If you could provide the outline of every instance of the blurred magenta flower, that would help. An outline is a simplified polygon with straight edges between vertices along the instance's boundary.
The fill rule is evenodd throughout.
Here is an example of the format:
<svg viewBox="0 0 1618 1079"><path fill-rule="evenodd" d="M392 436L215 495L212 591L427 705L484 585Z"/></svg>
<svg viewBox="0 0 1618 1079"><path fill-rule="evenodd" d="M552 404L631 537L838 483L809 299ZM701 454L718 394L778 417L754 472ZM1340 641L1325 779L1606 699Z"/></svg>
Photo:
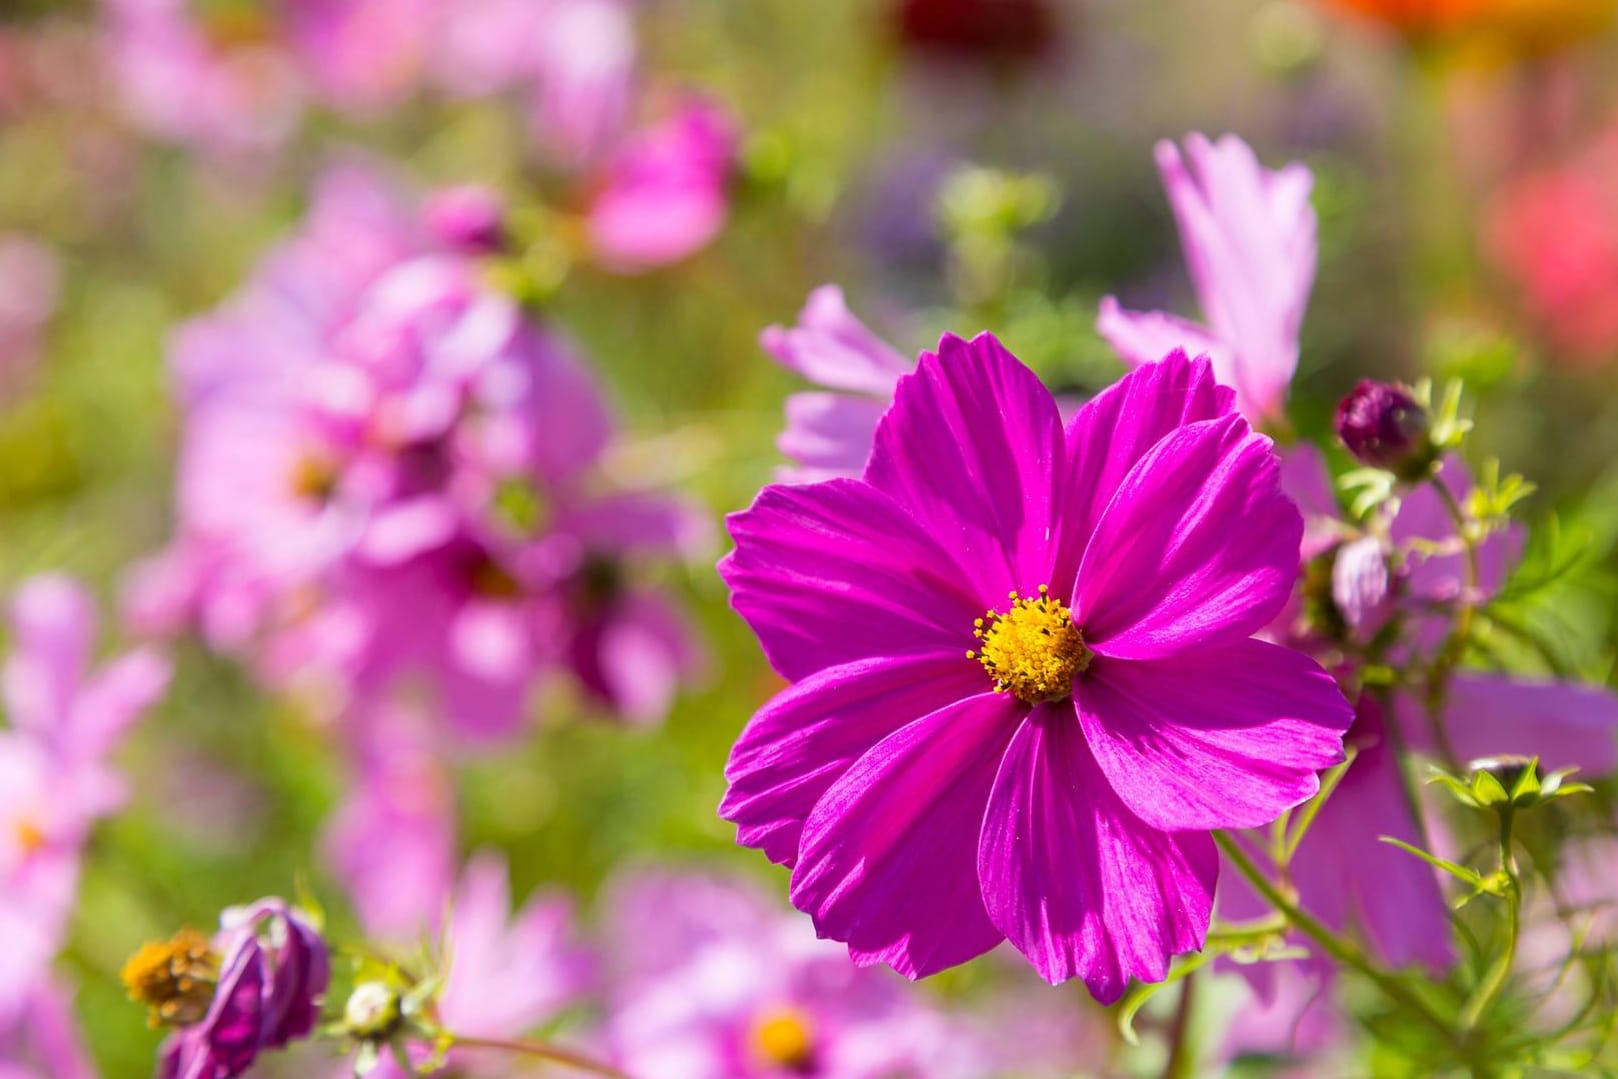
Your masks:
<svg viewBox="0 0 1618 1079"><path fill-rule="evenodd" d="M1520 290L1523 308L1556 348L1556 357L1578 365L1606 362L1618 355L1618 305L1610 300L1618 289L1618 193L1611 180L1618 167L1618 126L1616 122L1564 165L1523 175L1507 183L1493 198L1488 211L1486 249L1497 269Z"/></svg>
<svg viewBox="0 0 1618 1079"><path fill-rule="evenodd" d="M609 892L606 926L608 939L622 942L610 993L610 1038L617 1064L629 1074L697 1079L785 1079L796 1076L878 1079L899 1074L962 1079L994 1073L992 1046L925 1003L901 981L886 973L854 967L841 947L817 939L801 919L787 915L744 882L693 873L637 871L618 878Z"/></svg>
<svg viewBox="0 0 1618 1079"><path fill-rule="evenodd" d="M1141 368L1082 407L1064 429L1051 393L987 333L970 342L949 336L898 387L862 479L767 489L729 524L738 547L720 565L735 607L756 632L774 669L793 683L755 715L732 753L722 814L739 825L739 840L792 867L792 901L861 963L885 962L915 978L973 958L1008 937L1052 983L1078 975L1100 1001L1118 1000L1131 977L1161 980L1170 956L1203 945L1218 864L1209 829L1264 825L1317 790L1315 771L1339 760L1351 712L1330 677L1303 654L1251 638L1277 615L1292 589L1302 520L1279 486L1279 466L1268 439L1253 434L1207 362L1177 354Z"/></svg>
<svg viewBox="0 0 1618 1079"><path fill-rule="evenodd" d="M811 292L794 327L769 326L760 334L760 346L779 363L830 392L800 392L789 397L786 404L787 426L776 442L781 451L799 464L779 470L783 482L812 482L840 476L857 477L864 468L880 418L891 404L899 378L916 366L857 319L848 308L841 288L826 284Z"/></svg>
<svg viewBox="0 0 1618 1079"><path fill-rule="evenodd" d="M518 1038L553 1022L593 986L597 971L594 957L577 942L571 902L565 896L537 893L513 916L507 866L498 855L486 852L471 857L452 895L441 895L437 914L449 913L446 942L448 966L442 990L437 999L437 1019L443 1028L461 1036L494 1039ZM492 1054L459 1048L450 1053L447 1064L455 1075L510 1075L514 1060L508 1053ZM387 1060L372 1074L380 1079L393 1079L404 1074L393 1061Z"/></svg>
<svg viewBox="0 0 1618 1079"><path fill-rule="evenodd" d="M628 273L640 272L683 260L706 246L717 236L728 214L730 186L738 148L738 135L731 117L714 103L691 97L659 123L628 135L604 162L598 189L591 199L585 220L589 243L596 259L610 269Z"/></svg>
<svg viewBox="0 0 1618 1079"><path fill-rule="evenodd" d="M120 808L126 796L125 782L107 760L133 722L159 699L167 684L170 668L157 654L142 649L118 656L93 672L90 668L96 620L90 597L71 579L54 575L31 578L17 591L10 608L11 651L0 670L0 688L10 726L0 731L0 938L8 942L0 952L0 1027L4 1027L47 981L50 962L63 943L77 890L80 858L94 822Z"/></svg>
<svg viewBox="0 0 1618 1079"><path fill-rule="evenodd" d="M1186 159L1172 142L1162 141L1156 147L1157 163L1176 219L1187 266L1205 321L1199 325L1163 312L1138 313L1124 309L1110 296L1103 299L1097 328L1127 362L1138 365L1157 361L1176 348L1210 357L1220 383L1236 389L1238 409L1255 424L1280 420L1299 357L1299 334L1317 268L1316 216L1310 202L1313 178L1307 167L1295 161L1278 170L1266 170L1246 143L1230 134L1214 142L1197 133L1186 138Z"/></svg>
<svg viewBox="0 0 1618 1079"><path fill-rule="evenodd" d="M499 252L507 242L505 224L506 209L503 202L495 192L481 185L469 184L437 190L430 195L423 206L423 215L428 232L447 248L471 254Z"/></svg>
<svg viewBox="0 0 1618 1079"><path fill-rule="evenodd" d="M266 898L247 907L227 909L221 916L221 930L212 941L193 931L183 930L170 941L147 943L126 964L121 976L133 999L150 1007L153 1022L178 1028L164 1044L158 1072L160 1079L227 1079L244 1074L260 1054L312 1034L331 973L327 947L317 928L301 913L278 898Z"/></svg>

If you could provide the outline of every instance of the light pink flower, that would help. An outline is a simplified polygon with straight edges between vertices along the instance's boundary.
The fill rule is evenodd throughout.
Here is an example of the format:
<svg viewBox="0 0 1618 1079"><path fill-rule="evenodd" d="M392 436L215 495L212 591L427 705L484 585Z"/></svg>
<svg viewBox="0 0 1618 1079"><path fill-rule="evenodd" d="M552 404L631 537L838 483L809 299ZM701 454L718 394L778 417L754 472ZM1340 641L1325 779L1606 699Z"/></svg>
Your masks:
<svg viewBox="0 0 1618 1079"><path fill-rule="evenodd" d="M1123 309L1112 296L1103 299L1097 328L1126 361L1136 365L1158 361L1175 349L1211 357L1218 381L1237 390L1238 408L1255 424L1280 419L1299 358L1299 334L1317 267L1316 216L1310 204L1312 174L1296 161L1272 172L1262 167L1249 145L1228 134L1214 143L1195 133L1186 139L1186 156L1170 141L1157 144L1157 162L1178 226L1187 266L1205 320L1200 325L1163 312L1140 313Z"/></svg>
<svg viewBox="0 0 1618 1079"><path fill-rule="evenodd" d="M717 104L691 98L660 123L629 135L604 163L600 185L586 213L586 229L594 257L607 268L628 273L646 271L685 259L710 243L718 234L728 214L730 182L739 140L731 119Z"/></svg>
<svg viewBox="0 0 1618 1079"><path fill-rule="evenodd" d="M760 344L777 362L830 392L805 392L792 395L786 403L787 426L776 442L783 453L797 461L799 466L780 470L784 482L811 482L841 476L857 476L864 468L881 414L891 405L898 379L916 366L857 319L848 308L841 288L826 284L811 292L794 327L770 326L760 334Z"/></svg>
<svg viewBox="0 0 1618 1079"><path fill-rule="evenodd" d="M94 1079L97 1074L73 1013L72 995L49 977L35 984L20 1005L9 1014L0 1012L0 1079ZM0 926L0 938L10 942L21 939L4 933L10 927Z"/></svg>

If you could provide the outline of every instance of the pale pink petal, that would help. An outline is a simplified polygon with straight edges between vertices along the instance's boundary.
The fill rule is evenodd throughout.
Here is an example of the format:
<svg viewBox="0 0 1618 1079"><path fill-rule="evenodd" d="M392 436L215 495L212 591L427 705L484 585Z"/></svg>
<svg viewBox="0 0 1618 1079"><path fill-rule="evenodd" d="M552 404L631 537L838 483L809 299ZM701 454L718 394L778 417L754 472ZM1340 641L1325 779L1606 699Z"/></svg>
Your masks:
<svg viewBox="0 0 1618 1079"><path fill-rule="evenodd" d="M987 917L976 871L978 838L998 762L1018 724L1019 711L1001 695L985 694L950 705L902 727L862 756L824 795L804 826L800 855L792 877L792 904L812 916L819 934L848 943L851 956L861 964L884 962L908 977L920 978L982 954L1003 939Z"/></svg>
<svg viewBox="0 0 1618 1079"><path fill-rule="evenodd" d="M978 859L983 895L991 920L1052 984L1079 976L1100 1003L1110 1004L1123 995L1131 978L1158 982L1165 977L1171 955L1201 949L1209 922L1218 860L1212 840L1204 834L1162 832L1144 823L1119 800L1097 766L1069 706L1045 706L1030 713L1007 749L986 811Z"/></svg>
<svg viewBox="0 0 1618 1079"><path fill-rule="evenodd" d="M1147 823L1166 830L1256 827L1273 821L1281 812L1310 798L1319 787L1316 772L1342 760L1342 736L1352 720L1352 711L1331 677L1304 654L1261 641L1243 640L1152 661L1115 661L1099 656L1075 687L1079 720L1097 761L1122 800Z"/></svg>
<svg viewBox="0 0 1618 1079"><path fill-rule="evenodd" d="M776 361L822 387L891 400L898 379L915 365L875 334L849 311L841 288L827 284L811 292L795 327L770 326L760 334L760 344Z"/></svg>
<svg viewBox="0 0 1618 1079"><path fill-rule="evenodd" d="M1279 489L1279 465L1268 439L1253 434L1241 416L1190 424L1163 438L1127 475L1088 543L1074 585L1074 614L1092 650L1117 658L1148 658L1190 651L1200 645L1249 637L1275 618L1292 592L1302 531L1298 509Z"/></svg>
<svg viewBox="0 0 1618 1079"><path fill-rule="evenodd" d="M1221 384L1231 387L1234 364L1230 348L1205 328L1190 321L1164 312L1139 312L1122 307L1114 297L1106 296L1101 300L1096 329L1125 363L1136 367L1158 362L1176 351L1182 351L1190 357L1208 357Z"/></svg>
<svg viewBox="0 0 1618 1079"><path fill-rule="evenodd" d="M805 392L788 396L785 405L787 425L776 441L782 453L798 462L799 467L784 469L787 482L814 482L839 476L859 476L868 460L878 424L890 402L836 393Z"/></svg>
<svg viewBox="0 0 1618 1079"><path fill-rule="evenodd" d="M1475 759L1505 755L1538 756L1544 771L1575 766L1591 778L1608 774L1618 767L1618 694L1604 687L1522 677L1499 673L1465 670L1452 675L1441 714L1448 740L1460 763ZM1413 693L1396 697L1394 713L1407 738L1418 747L1431 748L1430 727L1423 702Z"/></svg>

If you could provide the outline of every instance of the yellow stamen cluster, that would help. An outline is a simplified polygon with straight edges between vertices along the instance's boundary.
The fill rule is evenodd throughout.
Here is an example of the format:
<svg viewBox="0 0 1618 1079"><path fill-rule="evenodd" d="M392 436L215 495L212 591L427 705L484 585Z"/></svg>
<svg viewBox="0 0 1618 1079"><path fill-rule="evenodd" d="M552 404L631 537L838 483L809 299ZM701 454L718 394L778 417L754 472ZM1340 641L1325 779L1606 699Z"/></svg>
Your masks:
<svg viewBox="0 0 1618 1079"><path fill-rule="evenodd" d="M979 649L966 651L967 658L976 659L995 681L995 692L1009 692L1028 704L1063 699L1071 695L1073 678L1088 666L1092 653L1088 650L1068 608L1059 600L1050 598L1048 586L1041 584L1036 597L1021 597L1017 591L1009 592L1010 608L1003 613L989 610L983 618L974 620L974 635L981 643Z"/></svg>
<svg viewBox="0 0 1618 1079"><path fill-rule="evenodd" d="M120 975L133 1001L147 1005L149 1010L148 1025L184 1026L198 1022L205 1016L213 998L219 973L219 957L206 936L192 929L181 929L171 940L146 943L127 961Z"/></svg>
<svg viewBox="0 0 1618 1079"><path fill-rule="evenodd" d="M34 854L46 846L49 838L41 826L34 821L25 817L15 822L13 826L15 839L18 847L24 856Z"/></svg>
<svg viewBox="0 0 1618 1079"><path fill-rule="evenodd" d="M301 455L293 464L290 486L295 495L312 502L325 503L336 493L338 476L335 466L327 459L311 452Z"/></svg>
<svg viewBox="0 0 1618 1079"><path fill-rule="evenodd" d="M765 1011L755 1021L751 1029L750 1048L763 1064L789 1070L807 1068L813 1061L813 1033L807 1016L797 1009L788 1006Z"/></svg>

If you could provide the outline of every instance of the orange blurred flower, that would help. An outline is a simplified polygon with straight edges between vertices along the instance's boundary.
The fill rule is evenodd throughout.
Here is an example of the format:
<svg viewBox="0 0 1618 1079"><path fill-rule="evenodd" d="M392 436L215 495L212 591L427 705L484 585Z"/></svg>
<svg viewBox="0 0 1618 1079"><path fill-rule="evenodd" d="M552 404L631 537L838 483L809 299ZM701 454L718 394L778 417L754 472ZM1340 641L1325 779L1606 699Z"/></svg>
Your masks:
<svg viewBox="0 0 1618 1079"><path fill-rule="evenodd" d="M1611 22L1618 0L1325 0L1331 6L1373 18L1414 39L1460 39L1495 50L1506 48L1513 52L1546 50L1598 32Z"/></svg>

